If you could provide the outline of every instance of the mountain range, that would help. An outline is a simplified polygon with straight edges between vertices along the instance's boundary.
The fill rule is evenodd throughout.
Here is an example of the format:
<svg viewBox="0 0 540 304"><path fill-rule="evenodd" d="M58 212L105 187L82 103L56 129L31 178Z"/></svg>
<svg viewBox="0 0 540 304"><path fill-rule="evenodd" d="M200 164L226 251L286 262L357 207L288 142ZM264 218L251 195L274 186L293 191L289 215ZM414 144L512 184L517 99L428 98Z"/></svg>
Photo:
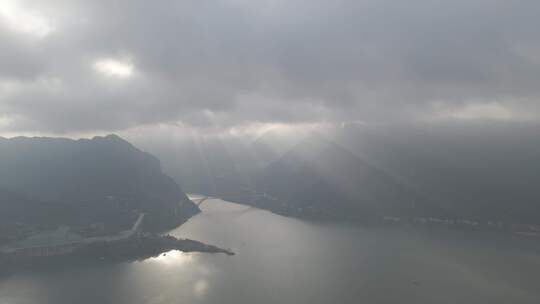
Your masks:
<svg viewBox="0 0 540 304"><path fill-rule="evenodd" d="M487 123L483 124L445 124L393 126L346 125L323 132L302 134L296 137L296 143L292 144L289 135L286 142L275 132L269 132L253 140L243 140L237 137L220 137L191 140L198 143L191 153L181 153L193 145L186 142L165 143L158 148L147 146L163 160L168 172L190 191L223 197L252 204L285 214L309 213L311 209L326 216L360 217L374 215L423 216L531 223L540 222L540 191L538 185L540 181L540 125L525 123ZM186 172L205 172L192 176ZM181 170L185 163L191 170ZM262 194L273 199L261 199Z"/></svg>

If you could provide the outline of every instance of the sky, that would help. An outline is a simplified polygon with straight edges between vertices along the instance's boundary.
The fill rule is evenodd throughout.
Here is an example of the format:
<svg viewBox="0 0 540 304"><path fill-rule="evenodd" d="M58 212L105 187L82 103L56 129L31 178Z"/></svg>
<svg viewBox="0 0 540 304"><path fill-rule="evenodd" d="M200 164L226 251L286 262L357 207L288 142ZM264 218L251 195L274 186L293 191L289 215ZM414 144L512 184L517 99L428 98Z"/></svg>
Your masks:
<svg viewBox="0 0 540 304"><path fill-rule="evenodd" d="M540 118L540 1L534 0L246 0L81 1L67 0L29 1L1 0L0 5L0 135L37 134L91 134L148 130L185 130L241 132L264 129L270 126L297 126L423 122L428 124L443 121L527 121L538 122Z"/></svg>

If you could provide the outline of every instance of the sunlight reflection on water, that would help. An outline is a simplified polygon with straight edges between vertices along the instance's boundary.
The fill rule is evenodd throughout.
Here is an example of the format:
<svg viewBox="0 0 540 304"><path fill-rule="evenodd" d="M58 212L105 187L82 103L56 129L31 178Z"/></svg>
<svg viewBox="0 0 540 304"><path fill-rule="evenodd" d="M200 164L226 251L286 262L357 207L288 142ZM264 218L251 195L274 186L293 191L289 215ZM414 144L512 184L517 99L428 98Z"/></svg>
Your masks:
<svg viewBox="0 0 540 304"><path fill-rule="evenodd" d="M191 263L195 262L195 254L191 253L187 253L175 250L163 253L156 257L149 258L144 261L144 263L153 263L168 266L182 266Z"/></svg>

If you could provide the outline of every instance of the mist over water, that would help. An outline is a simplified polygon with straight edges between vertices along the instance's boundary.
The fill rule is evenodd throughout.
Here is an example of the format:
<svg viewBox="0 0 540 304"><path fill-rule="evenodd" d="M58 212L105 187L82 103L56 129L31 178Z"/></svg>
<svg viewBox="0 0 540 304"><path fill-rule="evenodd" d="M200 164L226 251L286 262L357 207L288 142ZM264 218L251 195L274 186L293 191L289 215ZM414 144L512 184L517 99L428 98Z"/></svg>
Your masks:
<svg viewBox="0 0 540 304"><path fill-rule="evenodd" d="M424 303L540 303L540 293L536 283L540 281L540 244L528 240L477 234L467 235L460 232L431 232L363 227L351 224L309 222L277 215L256 208L211 199L200 205L203 212L170 233L176 237L196 239L232 249L237 253L234 257L218 254L182 253L177 251L144 260L113 265L105 263L36 269L0 277L0 303L132 303L136 304L181 303Z"/></svg>

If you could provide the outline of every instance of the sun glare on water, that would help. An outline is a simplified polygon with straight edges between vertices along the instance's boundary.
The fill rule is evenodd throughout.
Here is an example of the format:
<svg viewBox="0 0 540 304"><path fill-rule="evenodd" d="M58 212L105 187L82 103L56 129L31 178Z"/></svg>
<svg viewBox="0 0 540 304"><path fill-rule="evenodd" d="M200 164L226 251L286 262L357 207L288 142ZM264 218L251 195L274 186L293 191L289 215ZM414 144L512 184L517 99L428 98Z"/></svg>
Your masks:
<svg viewBox="0 0 540 304"><path fill-rule="evenodd" d="M144 261L146 263L153 263L168 266L180 266L191 263L195 259L193 254L173 250L165 253L163 253L156 257L149 258Z"/></svg>

